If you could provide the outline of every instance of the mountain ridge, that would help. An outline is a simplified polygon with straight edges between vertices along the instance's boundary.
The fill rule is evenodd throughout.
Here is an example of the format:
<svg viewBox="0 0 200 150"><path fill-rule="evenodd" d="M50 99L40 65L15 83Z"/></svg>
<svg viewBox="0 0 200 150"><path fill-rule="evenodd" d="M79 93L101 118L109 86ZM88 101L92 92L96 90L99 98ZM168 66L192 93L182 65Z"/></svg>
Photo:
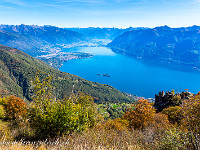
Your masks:
<svg viewBox="0 0 200 150"><path fill-rule="evenodd" d="M87 39L81 34L76 32L53 26L46 26L26 25L23 24L19 25L0 25L0 44L8 46L17 48L33 56L41 53L43 46L47 45L66 44L70 44L84 41Z"/></svg>
<svg viewBox="0 0 200 150"><path fill-rule="evenodd" d="M189 65L195 67L200 67L200 27L196 26L189 27L185 28L171 28L167 26L157 27L152 29L148 29L133 31L126 32L116 38L112 42L107 45L110 48L115 52L124 54L136 57L152 59L155 59L165 63L171 63Z"/></svg>

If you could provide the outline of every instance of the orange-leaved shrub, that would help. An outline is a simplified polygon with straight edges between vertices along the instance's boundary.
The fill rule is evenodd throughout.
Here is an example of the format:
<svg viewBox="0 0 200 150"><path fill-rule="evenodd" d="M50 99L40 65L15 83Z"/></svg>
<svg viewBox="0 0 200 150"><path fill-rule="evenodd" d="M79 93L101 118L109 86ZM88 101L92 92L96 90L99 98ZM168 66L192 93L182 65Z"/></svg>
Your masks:
<svg viewBox="0 0 200 150"><path fill-rule="evenodd" d="M184 99L183 102L182 107L183 113L182 126L187 130L189 134L190 140L195 150L196 149L200 149L200 136L199 138L200 132L200 91L199 93L192 97L188 99Z"/></svg>
<svg viewBox="0 0 200 150"><path fill-rule="evenodd" d="M156 130L160 132L164 131L170 127L171 127L170 123L168 119L167 115L160 113L156 113L154 116L154 122L153 123L155 124L152 124L152 127Z"/></svg>
<svg viewBox="0 0 200 150"><path fill-rule="evenodd" d="M128 125L129 125L127 120L120 118L115 118L117 119L107 121L104 125L104 127L106 130L110 130L123 131L128 129Z"/></svg>
<svg viewBox="0 0 200 150"><path fill-rule="evenodd" d="M13 96L8 96L10 97L3 98L1 104L2 102L3 107L5 111L5 118L15 120L21 117L22 118L24 118L26 116L27 112L27 106L26 104L21 98Z"/></svg>
<svg viewBox="0 0 200 150"><path fill-rule="evenodd" d="M137 129L143 129L149 125L153 123L154 123L154 117L156 112L152 105L153 104L148 101L149 100L142 99L138 101L137 101L134 109L126 112L123 118L127 120L128 120L129 124L129 127Z"/></svg>

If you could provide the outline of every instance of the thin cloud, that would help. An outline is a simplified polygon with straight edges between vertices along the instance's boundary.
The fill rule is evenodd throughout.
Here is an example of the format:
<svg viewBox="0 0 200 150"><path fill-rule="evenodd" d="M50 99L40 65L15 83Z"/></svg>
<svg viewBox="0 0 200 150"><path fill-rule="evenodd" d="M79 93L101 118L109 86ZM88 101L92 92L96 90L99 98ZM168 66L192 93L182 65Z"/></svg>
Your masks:
<svg viewBox="0 0 200 150"><path fill-rule="evenodd" d="M105 11L107 10L101 11L102 10L92 11L83 10L79 12L86 15L88 15L97 16L95 15L100 16L106 15L110 14L108 15L117 14L134 14L144 12L142 11L136 11L132 10L134 11L128 10L112 10L108 11L110 10Z"/></svg>
<svg viewBox="0 0 200 150"><path fill-rule="evenodd" d="M0 6L0 8L10 9L14 9L12 7L2 6Z"/></svg>
<svg viewBox="0 0 200 150"><path fill-rule="evenodd" d="M62 1L58 0L60 1L57 0L57 3L72 3L77 4L75 3L88 4L102 4L107 2L103 0L60 0Z"/></svg>
<svg viewBox="0 0 200 150"><path fill-rule="evenodd" d="M4 2L16 5L21 6L25 6L25 3L23 1L19 0L4 0Z"/></svg>

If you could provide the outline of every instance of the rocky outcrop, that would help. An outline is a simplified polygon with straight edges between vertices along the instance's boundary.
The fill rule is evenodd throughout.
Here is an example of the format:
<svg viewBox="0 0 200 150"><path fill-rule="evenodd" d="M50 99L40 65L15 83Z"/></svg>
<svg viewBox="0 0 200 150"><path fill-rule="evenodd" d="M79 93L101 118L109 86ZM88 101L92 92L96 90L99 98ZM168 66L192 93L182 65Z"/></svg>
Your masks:
<svg viewBox="0 0 200 150"><path fill-rule="evenodd" d="M195 94L188 92L187 88L185 91L186 92L178 93L175 94L173 90L173 92L166 92L166 93L163 91L158 93L160 94L156 95L155 96L155 100L154 107L156 108L157 112L161 112L164 108L167 108L171 106L177 106L181 105L183 100L188 99L189 99L195 95Z"/></svg>
<svg viewBox="0 0 200 150"><path fill-rule="evenodd" d="M171 92L166 92L166 94L163 90L161 93L160 91L158 95L155 94L155 101L154 106L158 111L162 111L163 109L169 107L167 106L173 105L172 100L172 99L174 96L175 95Z"/></svg>

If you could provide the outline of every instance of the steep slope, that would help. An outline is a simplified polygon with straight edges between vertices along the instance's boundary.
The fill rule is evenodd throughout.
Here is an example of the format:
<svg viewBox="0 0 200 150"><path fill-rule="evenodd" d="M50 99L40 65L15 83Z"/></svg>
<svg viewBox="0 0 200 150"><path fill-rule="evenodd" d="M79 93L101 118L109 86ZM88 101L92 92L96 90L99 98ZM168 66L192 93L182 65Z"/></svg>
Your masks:
<svg viewBox="0 0 200 150"><path fill-rule="evenodd" d="M85 37L81 34L76 32L52 26L43 26L27 25L21 24L23 25L0 25L0 44L17 48L33 56L41 51L40 49L45 45L68 44L77 43L77 42L84 41Z"/></svg>
<svg viewBox="0 0 200 150"><path fill-rule="evenodd" d="M48 44L47 42L38 38L29 36L24 36L18 33L14 33L1 30L0 31L0 43L4 45L11 46L9 47L14 47L24 51L27 53L34 55L36 55L40 53L40 48L44 45Z"/></svg>
<svg viewBox="0 0 200 150"><path fill-rule="evenodd" d="M159 62L182 64L200 67L200 27L196 26L185 28L172 28L166 26L162 27L157 27L153 29L149 29L125 32L125 33L118 37L109 44L108 45L112 50L116 52L125 54L136 57L155 59L161 61Z"/></svg>
<svg viewBox="0 0 200 150"><path fill-rule="evenodd" d="M12 94L17 96L22 97L28 100L31 100L31 89L32 91L31 83L32 79L34 79L37 71L40 70L43 72L42 74L44 77L48 75L53 75L53 83L55 87L55 91L57 98L61 99L67 97L71 94L72 89L73 87L73 91L81 91L87 94L90 94L97 99L94 100L97 102L111 101L115 102L120 101L122 102L131 100L121 92L108 85L105 85L88 81L79 77L63 72L61 72L50 67L39 60L34 58L23 52L19 50L12 48L6 46L0 45L0 94L5 95Z"/></svg>

